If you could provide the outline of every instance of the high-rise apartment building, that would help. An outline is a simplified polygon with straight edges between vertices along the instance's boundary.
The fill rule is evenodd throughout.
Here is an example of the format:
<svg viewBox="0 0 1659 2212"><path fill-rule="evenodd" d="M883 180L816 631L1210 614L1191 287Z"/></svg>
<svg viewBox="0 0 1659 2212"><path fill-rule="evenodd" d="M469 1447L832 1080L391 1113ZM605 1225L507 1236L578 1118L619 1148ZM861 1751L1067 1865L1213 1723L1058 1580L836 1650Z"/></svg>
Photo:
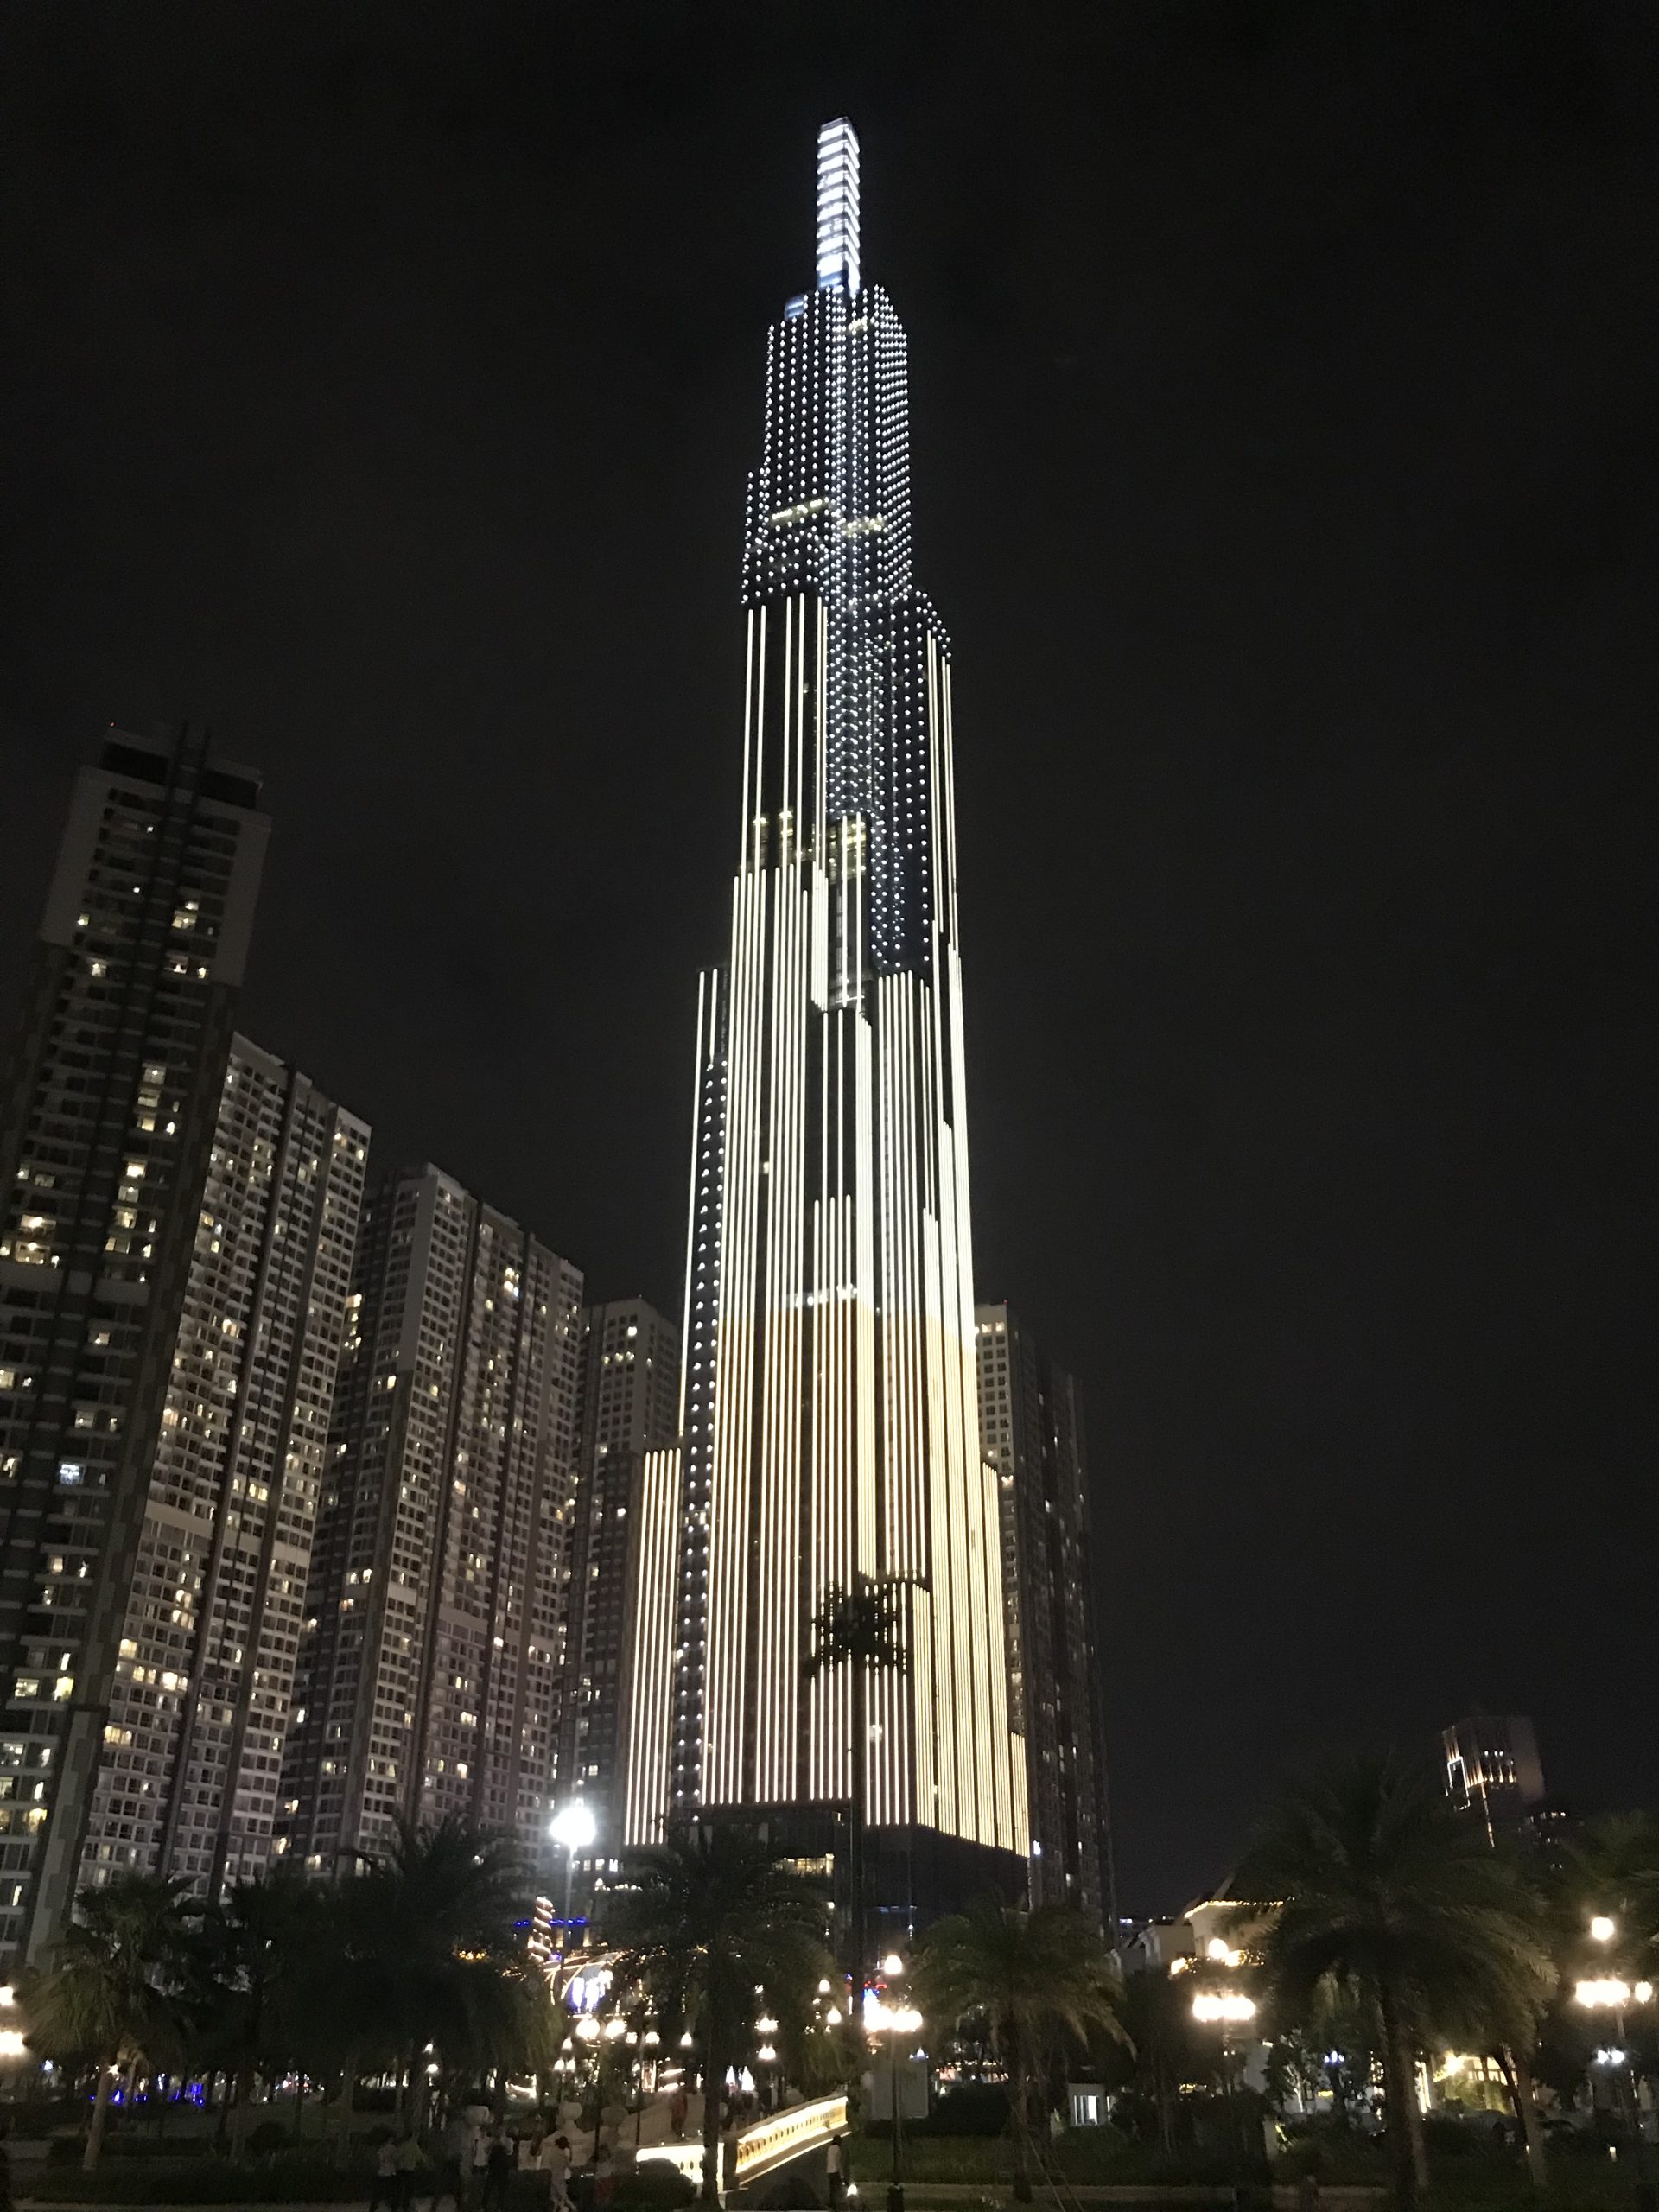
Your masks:
<svg viewBox="0 0 1659 2212"><path fill-rule="evenodd" d="M365 1179L369 1129L282 1063L239 1036L233 1041L195 1221L194 1246L159 1424L149 1439L148 1497L130 1580L79 1877L95 1885L126 1870L178 1877L206 1893L269 1865L290 1697Z"/></svg>
<svg viewBox="0 0 1659 2212"><path fill-rule="evenodd" d="M40 1952L61 1927L73 1897L103 1761L130 1594L150 1506L150 1461L173 1372L266 841L257 772L213 758L205 734L187 729L158 742L112 731L97 765L79 776L28 982L22 1027L0 1110L0 1966Z"/></svg>
<svg viewBox="0 0 1659 2212"><path fill-rule="evenodd" d="M353 1277L353 1326L342 1363L305 1613L277 1830L283 1847L323 1870L385 1846L398 1813L426 1822L462 1814L540 1849L552 1806L565 1643L568 1552L575 1479L582 1275L511 1219L429 1166L397 1173L378 1185L365 1206Z"/></svg>
<svg viewBox="0 0 1659 2212"><path fill-rule="evenodd" d="M1081 1406L1075 1380L1053 1362L1004 1304L977 1308L980 1432L998 1481L1011 1700L1023 1740L1030 1811L1032 1902L1074 1904L1099 1925L1111 1910L1110 1845L1094 1616L1090 1507Z"/></svg>
<svg viewBox="0 0 1659 2212"><path fill-rule="evenodd" d="M649 1461L627 1827L639 1839L692 1812L766 1816L777 1834L834 1840L836 1810L862 1794L873 1827L874 1902L922 1904L1020 1875L1027 1844L1023 1776L1009 1727L995 1480L982 1460L976 1397L948 638L912 575L906 338L890 301L861 270L858 142L841 120L819 133L816 289L789 302L769 335L761 461L750 482L743 576L747 703L728 958L702 982L688 1256L682 1446ZM887 1586L906 1661L871 1675L867 1739L854 1744L849 1668L810 1668L819 1609L864 1576Z"/></svg>
<svg viewBox="0 0 1659 2212"><path fill-rule="evenodd" d="M1442 1732L1446 1790L1454 1804L1479 1818L1492 1842L1501 1834L1516 1833L1539 1820L1546 1809L1545 1783L1534 1724L1527 1716L1476 1714L1452 1724Z"/></svg>
<svg viewBox="0 0 1659 2212"><path fill-rule="evenodd" d="M626 1747L626 1716L631 1704L646 1456L674 1444L678 1433L681 1337L677 1327L641 1298L591 1305L582 1315L579 1470L571 1541L568 1681L560 1766L560 1800L580 1795L590 1802L598 1822L597 1852L613 1852L621 1835L619 1778Z"/></svg>

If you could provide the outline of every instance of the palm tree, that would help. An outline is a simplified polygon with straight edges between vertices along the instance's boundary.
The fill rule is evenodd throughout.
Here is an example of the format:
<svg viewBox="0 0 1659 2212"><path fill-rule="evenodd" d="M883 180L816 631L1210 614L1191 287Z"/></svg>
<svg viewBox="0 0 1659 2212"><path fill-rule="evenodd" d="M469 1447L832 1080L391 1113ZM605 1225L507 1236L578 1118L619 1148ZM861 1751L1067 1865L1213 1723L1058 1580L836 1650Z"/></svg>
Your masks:
<svg viewBox="0 0 1659 2212"><path fill-rule="evenodd" d="M850 1768L849 1972L853 2020L868 1973L866 1834L869 1683L873 1670L903 1671L907 1663L900 1596L904 1583L897 1577L877 1578L860 1571L850 1586L834 1586L827 1590L815 1618L812 1649L807 1662L808 1672L823 1673L845 1664L851 1674L849 1764Z"/></svg>
<svg viewBox="0 0 1659 2212"><path fill-rule="evenodd" d="M1159 2150L1167 2157L1175 2148L1176 2118L1181 2086L1201 2078L1209 2063L1202 2034L1192 2019L1190 1993L1182 1981L1160 1972L1139 1972L1123 1983L1119 2019L1129 2042L1118 2063L1152 2115Z"/></svg>
<svg viewBox="0 0 1659 2212"><path fill-rule="evenodd" d="M1071 1908L1052 1904L1027 1912L993 1895L928 1929L918 1945L912 1980L923 2009L940 2027L980 2015L988 2028L992 2048L1008 2072L1015 2159L1014 2197L1021 2202L1032 2200L1029 2153L1033 2133L1032 2094L1046 2075L1050 2060L1065 2037L1084 2038L1095 2028L1128 2043L1122 2020L1122 1990L1115 1962L1097 1931Z"/></svg>
<svg viewBox="0 0 1659 2212"><path fill-rule="evenodd" d="M1659 1948L1659 1813L1637 1812L1610 1815L1585 1824L1567 1839L1550 1885L1564 1947L1581 1953L1592 1916L1605 1915L1615 1920L1621 1954L1647 1978Z"/></svg>
<svg viewBox="0 0 1659 2212"><path fill-rule="evenodd" d="M422 2058L429 2044L443 2069L475 2074L492 2065L531 2073L550 2064L553 2052L553 2014L547 1986L518 1937L532 1878L512 1840L452 1815L431 1828L399 1821L390 1851L360 1876L343 1881L333 1895L329 1947L312 1970L317 1998L326 2005L347 2082L371 2056L412 2075L419 2126L429 2078Z"/></svg>
<svg viewBox="0 0 1659 2212"><path fill-rule="evenodd" d="M826 1964L826 1902L819 1890L778 1860L748 1831L723 1823L690 1828L632 1863L635 1887L616 1897L606 1932L623 1953L616 1969L619 1982L638 1981L652 1990L663 2011L680 2015L703 2043L703 2196L712 2202L720 2196L720 2102L727 2070L741 2060L752 2031L758 1986L776 2008L804 2001Z"/></svg>
<svg viewBox="0 0 1659 2212"><path fill-rule="evenodd" d="M253 2075L302 2055L314 1985L334 1957L327 1891L293 1869L280 1866L274 1874L236 1881L220 1901L206 1908L187 1946L184 2005L195 2063L229 2074L230 2087L226 2112L234 2156L240 2157Z"/></svg>
<svg viewBox="0 0 1659 2212"><path fill-rule="evenodd" d="M28 1972L18 1986L31 2048L54 2058L96 2063L97 2086L83 2159L84 2171L94 2171L101 2151L114 2072L122 2064L169 2063L181 2046L174 1996L179 1977L185 1933L179 1884L142 1874L119 1874L104 1886L84 1889L76 1899L75 1916L55 1947L49 1966Z"/></svg>
<svg viewBox="0 0 1659 2212"><path fill-rule="evenodd" d="M1427 2186L1427 2159L1414 2082L1415 2056L1435 2024L1479 2035L1481 2049L1508 2044L1530 2051L1553 1978L1535 1897L1516 1865L1490 1847L1481 1826L1456 1812L1437 1786L1390 1758L1351 1760L1290 1789L1259 1828L1232 1883L1235 1894L1273 1902L1260 1948L1270 1999L1280 2015L1294 2021L1329 1995L1356 1997L1376 2020L1401 2203L1414 2212Z"/></svg>

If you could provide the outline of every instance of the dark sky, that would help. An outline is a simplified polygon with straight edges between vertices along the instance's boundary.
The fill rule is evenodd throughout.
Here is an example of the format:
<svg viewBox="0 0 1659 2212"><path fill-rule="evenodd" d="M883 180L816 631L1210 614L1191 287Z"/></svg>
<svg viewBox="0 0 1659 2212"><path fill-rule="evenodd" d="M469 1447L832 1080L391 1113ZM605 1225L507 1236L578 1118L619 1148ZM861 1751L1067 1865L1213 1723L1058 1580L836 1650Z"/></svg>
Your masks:
<svg viewBox="0 0 1659 2212"><path fill-rule="evenodd" d="M1656 19L1647 5L1138 0L1077 5L689 4L14 5L2 16L0 1007L13 1007L72 772L105 722L205 716L231 754L263 764L276 823L243 1026L374 1122L380 1159L430 1156L568 1251L597 1292L679 1299L696 968L721 950L738 804L741 484L757 443L766 324L810 278L813 131L843 110L863 137L866 255L911 330L918 569L955 638L978 1270L1086 1379L1106 1617L1103 1651L1124 1901L1166 1906L1211 1879L1277 1775L1336 1745L1413 1745L1471 1703L1536 1714L1551 1783L1582 1805L1659 1799L1654 1723L1652 740L1656 669Z"/></svg>

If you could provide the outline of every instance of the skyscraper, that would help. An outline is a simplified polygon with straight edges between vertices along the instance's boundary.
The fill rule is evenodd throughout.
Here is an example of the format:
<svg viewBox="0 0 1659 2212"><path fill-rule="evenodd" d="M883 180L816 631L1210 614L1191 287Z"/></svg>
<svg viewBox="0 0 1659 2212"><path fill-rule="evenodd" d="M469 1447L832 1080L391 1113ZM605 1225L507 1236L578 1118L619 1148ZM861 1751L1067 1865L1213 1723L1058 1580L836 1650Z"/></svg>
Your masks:
<svg viewBox="0 0 1659 2212"><path fill-rule="evenodd" d="M645 1455L675 1443L678 1425L680 1339L678 1328L641 1298L590 1306L582 1313L578 1479L571 1539L567 1686L559 1773L560 1802L578 1794L590 1801L599 1824L597 1851L613 1853L620 1837L618 1780L626 1751L626 1719L632 1692L632 1657L639 1586Z"/></svg>
<svg viewBox="0 0 1659 2212"><path fill-rule="evenodd" d="M149 1439L149 1495L130 1581L79 1876L94 1885L124 1870L182 1878L200 1891L265 1868L271 1856L281 1762L364 1184L369 1129L279 1061L238 1036L233 1042L195 1223L194 1247L159 1424Z"/></svg>
<svg viewBox="0 0 1659 2212"><path fill-rule="evenodd" d="M111 732L97 766L79 777L26 990L22 1030L0 1111L0 1964L40 1952L61 1926L73 1895L103 1752L130 1588L149 1507L149 1461L171 1376L267 837L257 772L211 758L206 733L186 729L161 742Z"/></svg>
<svg viewBox="0 0 1659 2212"><path fill-rule="evenodd" d="M303 1624L277 1827L283 1847L321 1870L385 1846L398 1813L428 1822L461 1814L541 1849L552 1799L565 1643L569 1536L574 1487L581 1274L518 1224L429 1166L393 1174L378 1185L366 1205L353 1274L353 1326L342 1363Z"/></svg>
<svg viewBox="0 0 1659 2212"><path fill-rule="evenodd" d="M1090 1522L1081 1406L1075 1379L1056 1364L1004 1304L977 1308L980 1426L984 1448L998 1478L1011 1692L1025 1753L1032 1832L1031 1900L1076 1904L1099 1925L1111 1909L1109 1832L1094 1617Z"/></svg>
<svg viewBox="0 0 1659 2212"><path fill-rule="evenodd" d="M819 133L816 289L790 302L769 335L761 461L750 481L743 571L746 715L728 957L702 981L696 1062L680 1449L650 1461L628 1822L641 1839L695 1810L770 1815L779 1834L829 1836L861 1760L880 1885L957 1896L1027 1852L1023 1777L1009 1735L995 1482L981 1460L976 1397L953 795L950 648L942 625L912 577L906 336L886 293L861 270L858 142L844 119ZM848 1668L811 1670L815 1618L828 1596L864 1575L891 1586L906 1661L870 1680L868 1740L853 1745Z"/></svg>
<svg viewBox="0 0 1659 2212"><path fill-rule="evenodd" d="M1454 1723L1442 1732L1446 1790L1454 1805L1478 1816L1493 1843L1500 1834L1517 1833L1544 1813L1547 1801L1543 1773L1534 1724L1528 1716L1475 1714Z"/></svg>

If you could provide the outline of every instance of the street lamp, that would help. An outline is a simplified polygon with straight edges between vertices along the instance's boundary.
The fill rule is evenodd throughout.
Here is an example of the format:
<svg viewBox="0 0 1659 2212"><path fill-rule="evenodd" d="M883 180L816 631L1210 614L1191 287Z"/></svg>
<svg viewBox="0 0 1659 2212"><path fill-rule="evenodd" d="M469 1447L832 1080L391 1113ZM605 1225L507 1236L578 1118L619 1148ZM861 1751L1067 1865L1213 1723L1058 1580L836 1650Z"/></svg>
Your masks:
<svg viewBox="0 0 1659 2212"><path fill-rule="evenodd" d="M1637 2202L1645 2212L1652 2212L1656 2195L1649 2180L1637 2075L1626 2034L1624 2012L1629 2006L1644 2007L1654 2000L1653 1983L1643 1980L1631 1985L1615 1976L1605 1975L1579 1980L1574 1990L1574 2001L1587 2011L1611 2012L1618 2056L1609 2053L1606 2063L1624 2073L1633 2141ZM1590 1935L1597 1942L1608 1943L1616 1933L1616 1925L1608 1916L1597 1915L1590 1921Z"/></svg>
<svg viewBox="0 0 1659 2212"><path fill-rule="evenodd" d="M1232 2174L1231 2192L1236 2212L1241 2202L1240 2148L1229 2033L1230 2029L1254 2019L1257 2009L1254 1999L1239 1992L1200 1992L1193 1997L1191 2009L1193 2018L1201 2024L1213 2024L1220 2027L1220 2048Z"/></svg>
<svg viewBox="0 0 1659 2212"><path fill-rule="evenodd" d="M918 2034L924 2024L922 2014L913 2007L891 2005L873 1995L866 1999L863 2015L865 2028L871 2032L887 2032L889 2039L892 2161L887 2212L904 2212L905 2200L901 2173L901 2133L898 2062L899 2039ZM881 1961L882 1974L890 1981L903 1976L906 1963L897 1953L889 1953Z"/></svg>
<svg viewBox="0 0 1659 2212"><path fill-rule="evenodd" d="M597 1820L590 1806L578 1796L562 1808L550 1822L550 1834L553 1841L563 1847L566 1853L563 1917L559 1956L562 1974L568 1955L570 1937L574 1863L577 1853L592 1846L598 1834Z"/></svg>

